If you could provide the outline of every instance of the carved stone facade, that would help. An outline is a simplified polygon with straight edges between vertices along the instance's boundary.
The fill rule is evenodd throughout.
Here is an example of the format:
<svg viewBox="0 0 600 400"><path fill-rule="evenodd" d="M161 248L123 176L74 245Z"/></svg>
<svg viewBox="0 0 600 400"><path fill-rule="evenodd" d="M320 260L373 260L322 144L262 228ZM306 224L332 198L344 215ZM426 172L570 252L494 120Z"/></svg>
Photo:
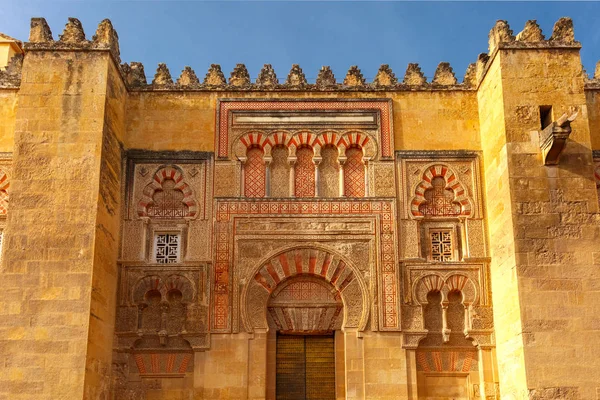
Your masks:
<svg viewBox="0 0 600 400"><path fill-rule="evenodd" d="M79 20L71 19L56 42L44 19L34 18L29 42L0 75L0 208L1 286L5 295L0 302L0 399L277 399L285 389L277 372L283 364L278 347L292 336L327 337L328 370L286 363L312 380L328 379L329 399L594 399L600 387L598 304L600 157L600 76L585 79L570 19L560 19L548 41L533 20L516 36L505 21L499 21L489 34L489 54L480 54L459 84L449 63L440 63L430 83L417 65L410 63L402 80L383 64L372 83L353 65L338 83L330 67L323 67L313 84L297 64L279 77L267 63L255 81L242 63L227 78L219 66L212 64L203 81L187 66L176 80L165 64L160 64L150 84L140 63L121 64L117 35L108 19L88 41Z"/></svg>

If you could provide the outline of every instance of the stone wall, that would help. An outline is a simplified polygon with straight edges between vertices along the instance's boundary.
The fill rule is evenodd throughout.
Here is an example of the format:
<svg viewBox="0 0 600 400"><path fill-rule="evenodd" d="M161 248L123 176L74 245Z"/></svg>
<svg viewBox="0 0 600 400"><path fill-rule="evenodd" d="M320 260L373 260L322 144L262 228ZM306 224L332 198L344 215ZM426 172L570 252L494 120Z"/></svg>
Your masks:
<svg viewBox="0 0 600 400"><path fill-rule="evenodd" d="M188 66L175 81L163 63L148 83L141 63L121 64L116 33L106 19L88 41L78 20L71 19L56 42L44 20L35 18L25 56L0 74L0 226L3 244L0 315L0 397L20 399L258 399L274 397L276 331L299 333L335 332L336 399L442 398L447 395L490 399L594 399L600 379L598 309L598 188L600 184L600 140L600 74L589 80L584 76L570 20L561 18L547 41L533 20L515 37L505 21L499 21L489 34L489 54L481 54L459 84L449 64L441 63L428 83L417 65L410 63L401 82L385 64L369 84L355 65L338 81L328 66L321 70L315 83L308 83L300 66L294 65L283 83L268 64L254 82L240 63L227 80L218 65L212 65L202 82ZM552 134L570 135L564 150L557 144L553 166L540 148L546 118ZM361 152L349 164L348 148ZM284 163L272 153L288 151ZM312 151L308 161L297 154Z"/></svg>

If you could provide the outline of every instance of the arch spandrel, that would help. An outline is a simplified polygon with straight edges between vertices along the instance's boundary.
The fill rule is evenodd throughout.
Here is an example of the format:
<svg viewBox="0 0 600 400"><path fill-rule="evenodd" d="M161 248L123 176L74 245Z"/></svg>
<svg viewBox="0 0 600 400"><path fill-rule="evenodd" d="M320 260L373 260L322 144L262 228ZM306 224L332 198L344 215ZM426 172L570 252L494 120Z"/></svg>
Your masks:
<svg viewBox="0 0 600 400"><path fill-rule="evenodd" d="M289 280L305 280L319 279L331 286L343 303L343 317L342 328L356 328L361 331L365 330L369 315L369 296L367 286L358 269L352 265L350 261L328 249L311 247L295 247L274 253L263 259L251 273L246 281L242 290L241 320L243 325L248 332L252 332L256 329L269 329L267 314L268 303L273 293L279 292L281 285L286 285Z"/></svg>

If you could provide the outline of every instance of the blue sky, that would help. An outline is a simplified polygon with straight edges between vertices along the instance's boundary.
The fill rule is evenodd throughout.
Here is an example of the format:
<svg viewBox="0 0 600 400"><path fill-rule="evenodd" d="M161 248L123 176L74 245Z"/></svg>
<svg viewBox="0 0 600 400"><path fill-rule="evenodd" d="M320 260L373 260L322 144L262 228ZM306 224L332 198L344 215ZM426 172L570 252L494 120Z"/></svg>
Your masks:
<svg viewBox="0 0 600 400"><path fill-rule="evenodd" d="M254 81L264 63L272 64L280 80L285 79L293 63L300 64L309 81L313 81L322 65L330 65L338 81L342 81L350 65L358 65L370 83L380 64L389 64L401 80L409 62L419 63L425 74L431 79L438 62L449 61L460 81L468 64L475 61L478 54L487 51L487 34L498 18L507 20L516 35L528 19L536 19L547 37L551 35L554 22L563 15L574 19L576 39L583 43L582 60L587 72L593 74L596 62L600 59L600 28L597 23L600 12L599 2L399 2L395 1L335 2L303 1L291 2L261 1L55 1L3 0L0 9L0 31L22 40L28 39L30 17L46 17L56 40L62 31L69 15L82 21L88 40L94 33L97 25L103 18L110 18L120 37L121 56L124 61L140 61L144 63L146 74L151 78L159 62L165 62L175 79L186 64L191 66L202 80L211 62L220 64L227 78L236 63L245 63Z"/></svg>

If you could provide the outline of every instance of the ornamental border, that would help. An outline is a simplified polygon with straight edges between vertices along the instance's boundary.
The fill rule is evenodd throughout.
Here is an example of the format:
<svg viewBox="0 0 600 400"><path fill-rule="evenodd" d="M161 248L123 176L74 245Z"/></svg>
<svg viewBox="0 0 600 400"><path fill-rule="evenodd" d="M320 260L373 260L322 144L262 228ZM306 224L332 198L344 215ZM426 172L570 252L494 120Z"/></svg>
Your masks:
<svg viewBox="0 0 600 400"><path fill-rule="evenodd" d="M233 282L233 269L231 263L231 252L232 234L230 227L233 216L239 215L258 216L293 216L297 215L328 216L378 215L380 223L376 230L375 235L378 240L381 256L378 267L378 294L381 300L381 312L379 312L379 329L383 331L388 330L399 330L399 281L395 258L395 201L388 199L360 200L335 199L321 200L273 200L259 199L253 200L217 199L216 206L215 241L216 246L213 283L213 303L211 319L211 333L228 333L232 331L232 317L231 313Z"/></svg>
<svg viewBox="0 0 600 400"><path fill-rule="evenodd" d="M381 157L386 159L394 156L393 140L392 101L388 99L367 99L363 100L347 99L320 99L302 100L298 99L262 100L249 100L224 98L217 100L216 117L217 136L216 141L217 154L219 158L227 158L229 154L229 143L230 115L232 111L252 110L257 111L318 110L337 110L342 111L355 110L378 110L378 125L380 129L380 143Z"/></svg>

